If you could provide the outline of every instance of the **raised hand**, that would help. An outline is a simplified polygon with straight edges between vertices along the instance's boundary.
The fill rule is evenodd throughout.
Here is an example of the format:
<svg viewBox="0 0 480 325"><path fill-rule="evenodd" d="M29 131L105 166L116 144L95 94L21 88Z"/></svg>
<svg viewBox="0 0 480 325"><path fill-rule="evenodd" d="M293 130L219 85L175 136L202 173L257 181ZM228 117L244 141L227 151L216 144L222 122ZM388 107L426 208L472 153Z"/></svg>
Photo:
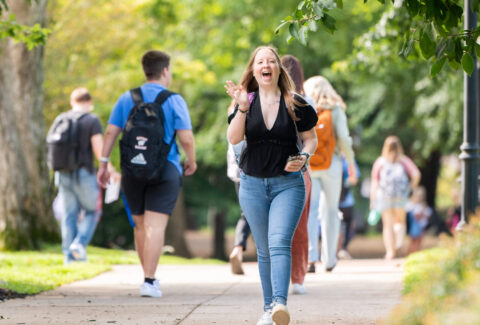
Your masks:
<svg viewBox="0 0 480 325"><path fill-rule="evenodd" d="M240 109L244 110L248 109L250 105L249 106L248 95L246 89L241 85L235 85L234 81L227 80L225 86L224 86L228 95L239 105Z"/></svg>

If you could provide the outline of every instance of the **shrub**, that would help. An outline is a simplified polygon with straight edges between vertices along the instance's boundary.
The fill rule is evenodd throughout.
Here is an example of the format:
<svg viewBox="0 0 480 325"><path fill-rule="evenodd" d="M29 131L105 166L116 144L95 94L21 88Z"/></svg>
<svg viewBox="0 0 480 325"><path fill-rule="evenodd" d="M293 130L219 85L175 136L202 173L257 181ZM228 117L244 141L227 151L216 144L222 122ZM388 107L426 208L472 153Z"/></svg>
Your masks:
<svg viewBox="0 0 480 325"><path fill-rule="evenodd" d="M444 239L439 247L423 251L411 255L406 259L405 270L403 297L402 301L392 312L389 317L382 321L382 324L417 325L480 324L480 216L473 217L469 225L453 239Z"/></svg>

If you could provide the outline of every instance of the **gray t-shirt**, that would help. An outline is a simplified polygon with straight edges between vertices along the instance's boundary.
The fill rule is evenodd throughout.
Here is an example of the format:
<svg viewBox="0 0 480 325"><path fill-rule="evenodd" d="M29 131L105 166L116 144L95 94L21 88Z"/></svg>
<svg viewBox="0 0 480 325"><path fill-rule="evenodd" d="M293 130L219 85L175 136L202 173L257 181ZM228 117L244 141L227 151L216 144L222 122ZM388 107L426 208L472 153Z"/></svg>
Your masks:
<svg viewBox="0 0 480 325"><path fill-rule="evenodd" d="M103 134L102 126L98 117L93 114L88 113L84 116L82 116L78 122L79 128L80 139L79 158L80 166L85 168L94 174L93 153L91 142L91 137L97 134Z"/></svg>

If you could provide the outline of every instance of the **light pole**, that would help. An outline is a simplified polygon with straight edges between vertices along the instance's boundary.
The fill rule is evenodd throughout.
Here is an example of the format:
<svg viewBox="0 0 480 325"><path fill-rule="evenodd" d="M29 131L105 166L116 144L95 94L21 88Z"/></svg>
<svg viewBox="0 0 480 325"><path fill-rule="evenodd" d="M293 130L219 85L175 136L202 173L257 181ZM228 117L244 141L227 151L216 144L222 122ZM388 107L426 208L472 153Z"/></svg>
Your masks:
<svg viewBox="0 0 480 325"><path fill-rule="evenodd" d="M460 148L461 150L460 158L462 161L462 194L461 219L457 227L460 231L467 222L467 216L474 212L478 204L478 170L479 152L478 139L479 117L478 76L476 55L472 55L474 59L474 64L475 68L471 77L464 73L464 122L463 142ZM464 0L464 26L466 30L471 30L475 28L477 23L477 15L472 12L470 5L470 0Z"/></svg>

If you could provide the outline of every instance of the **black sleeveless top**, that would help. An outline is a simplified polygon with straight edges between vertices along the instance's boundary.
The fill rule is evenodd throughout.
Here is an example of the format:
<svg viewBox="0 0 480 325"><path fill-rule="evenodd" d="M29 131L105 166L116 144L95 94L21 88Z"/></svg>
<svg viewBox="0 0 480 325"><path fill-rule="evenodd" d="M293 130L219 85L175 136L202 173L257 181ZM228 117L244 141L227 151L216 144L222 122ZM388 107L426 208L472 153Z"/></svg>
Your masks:
<svg viewBox="0 0 480 325"><path fill-rule="evenodd" d="M279 111L272 128L268 130L265 124L261 110L260 97L257 91L247 113L245 131L247 145L241 155L239 165L243 172L248 175L263 178L274 177L287 174L284 170L289 155L298 153L295 125L289 114L283 95L281 97ZM301 96L295 94L295 99L299 102L306 105L297 106L295 110L295 115L299 119L296 123L298 131L301 132L309 130L315 126L318 119L316 112ZM229 116L229 122L238 113L236 108L233 113Z"/></svg>

